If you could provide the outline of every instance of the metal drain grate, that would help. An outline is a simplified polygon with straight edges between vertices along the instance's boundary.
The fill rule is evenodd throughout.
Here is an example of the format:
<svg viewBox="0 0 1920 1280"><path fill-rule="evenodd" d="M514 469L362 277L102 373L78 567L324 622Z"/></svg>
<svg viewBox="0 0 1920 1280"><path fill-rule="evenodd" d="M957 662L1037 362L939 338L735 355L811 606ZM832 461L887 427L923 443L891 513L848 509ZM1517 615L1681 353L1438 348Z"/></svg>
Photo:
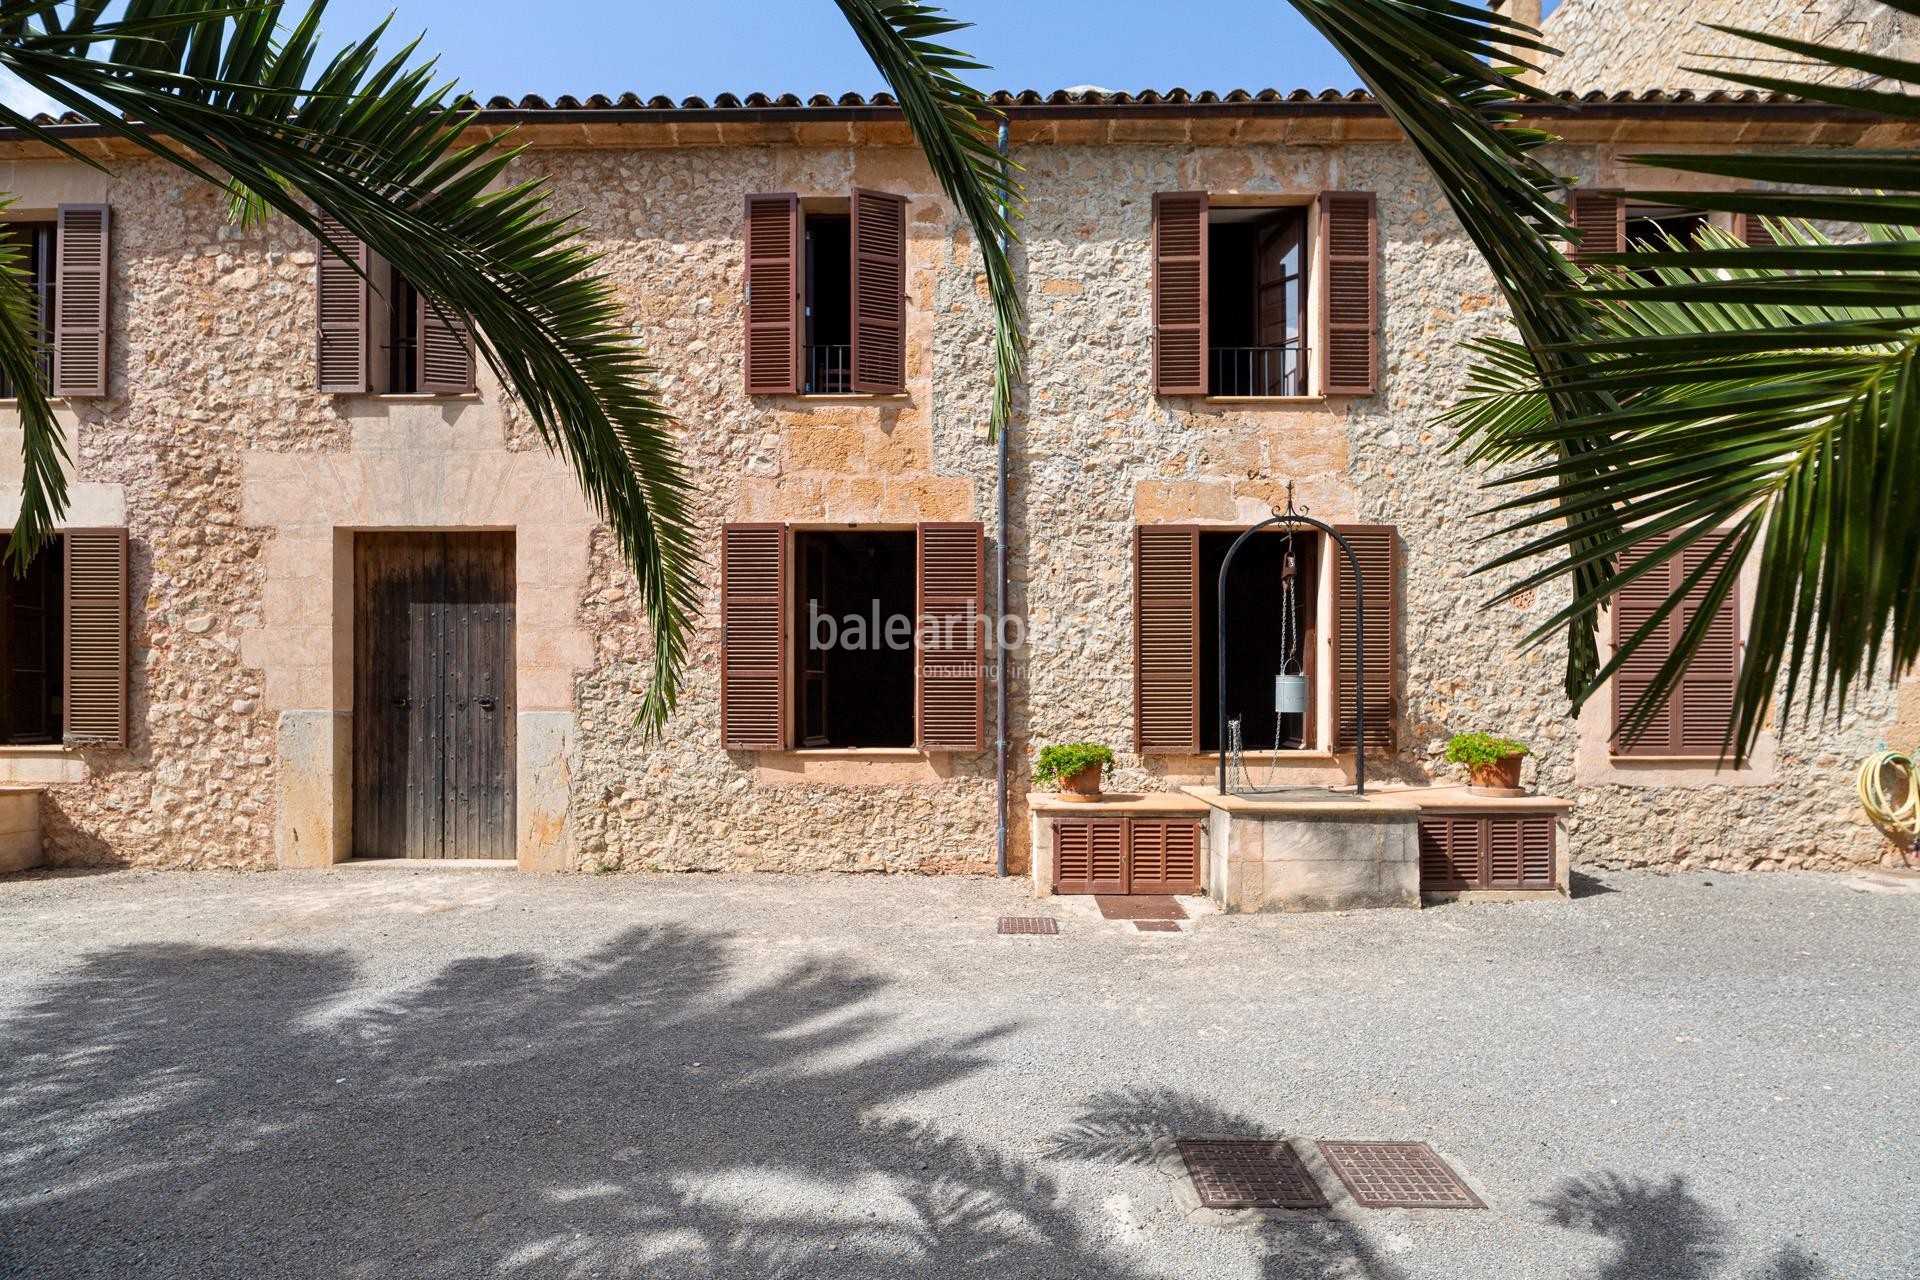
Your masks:
<svg viewBox="0 0 1920 1280"><path fill-rule="evenodd" d="M1266 1208L1299 1209L1327 1209L1329 1202L1291 1146L1283 1141L1180 1139L1176 1145L1203 1206L1215 1209Z"/></svg>
<svg viewBox="0 0 1920 1280"><path fill-rule="evenodd" d="M1183 931L1178 921L1149 919L1150 920L1136 920L1132 922L1137 931L1148 932L1167 932L1178 933Z"/></svg>
<svg viewBox="0 0 1920 1280"><path fill-rule="evenodd" d="M1368 1208L1443 1209L1485 1207L1483 1203L1426 1143L1374 1141L1321 1141L1317 1147L1358 1205Z"/></svg>
<svg viewBox="0 0 1920 1280"><path fill-rule="evenodd" d="M1053 917L1021 917L1010 916L998 918L998 933L1005 935L1056 935L1060 932L1058 919Z"/></svg>

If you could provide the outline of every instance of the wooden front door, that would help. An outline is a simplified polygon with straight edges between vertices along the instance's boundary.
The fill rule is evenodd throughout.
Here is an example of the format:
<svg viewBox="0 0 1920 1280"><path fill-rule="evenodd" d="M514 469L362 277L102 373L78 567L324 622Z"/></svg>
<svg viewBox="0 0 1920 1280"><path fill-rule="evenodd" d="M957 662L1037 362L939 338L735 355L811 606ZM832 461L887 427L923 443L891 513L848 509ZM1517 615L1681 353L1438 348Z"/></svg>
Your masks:
<svg viewBox="0 0 1920 1280"><path fill-rule="evenodd" d="M514 858L514 541L512 533L362 533L355 536L354 853L361 858Z"/></svg>

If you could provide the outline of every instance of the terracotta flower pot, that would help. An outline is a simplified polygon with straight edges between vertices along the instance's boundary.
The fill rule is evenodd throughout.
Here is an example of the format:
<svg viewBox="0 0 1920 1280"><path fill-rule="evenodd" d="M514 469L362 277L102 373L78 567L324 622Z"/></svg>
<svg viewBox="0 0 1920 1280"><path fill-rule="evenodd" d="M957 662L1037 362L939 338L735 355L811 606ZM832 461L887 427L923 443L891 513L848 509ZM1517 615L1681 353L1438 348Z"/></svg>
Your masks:
<svg viewBox="0 0 1920 1280"><path fill-rule="evenodd" d="M1471 785L1476 790L1495 793L1521 793L1521 773L1524 756L1515 754L1503 758L1491 764L1471 767L1470 772Z"/></svg>
<svg viewBox="0 0 1920 1280"><path fill-rule="evenodd" d="M1095 800L1101 795L1103 767L1098 764L1091 764L1060 780L1060 793L1064 799L1079 800Z"/></svg>

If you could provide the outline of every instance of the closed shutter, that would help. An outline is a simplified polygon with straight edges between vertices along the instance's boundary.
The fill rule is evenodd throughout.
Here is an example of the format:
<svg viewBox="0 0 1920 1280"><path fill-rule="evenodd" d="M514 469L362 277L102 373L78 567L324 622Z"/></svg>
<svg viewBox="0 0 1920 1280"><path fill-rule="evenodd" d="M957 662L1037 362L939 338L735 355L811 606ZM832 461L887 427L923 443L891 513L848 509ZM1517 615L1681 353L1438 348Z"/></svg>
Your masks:
<svg viewBox="0 0 1920 1280"><path fill-rule="evenodd" d="M417 386L422 394L456 395L474 392L476 384L475 350L465 322L457 318L445 316L421 294L418 298L417 343Z"/></svg>
<svg viewBox="0 0 1920 1280"><path fill-rule="evenodd" d="M1200 844L1200 824L1193 820L1136 818L1128 820L1129 892L1133 894L1197 894L1200 890L1199 848Z"/></svg>
<svg viewBox="0 0 1920 1280"><path fill-rule="evenodd" d="M1055 861L1054 892L1064 895L1109 894L1120 895L1129 892L1126 870L1125 821L1117 819L1060 819L1053 823Z"/></svg>
<svg viewBox="0 0 1920 1280"><path fill-rule="evenodd" d="M1734 235L1749 247L1774 247L1778 241L1760 215L1742 212L1735 215Z"/></svg>
<svg viewBox="0 0 1920 1280"><path fill-rule="evenodd" d="M76 745L120 748L126 746L128 733L129 581L127 532L124 528L69 529L63 533L66 601L64 741Z"/></svg>
<svg viewBox="0 0 1920 1280"><path fill-rule="evenodd" d="M1162 395L1204 395L1208 393L1208 198L1205 192L1156 193L1153 203L1153 244L1154 266L1153 306L1155 391Z"/></svg>
<svg viewBox="0 0 1920 1280"><path fill-rule="evenodd" d="M1135 749L1138 753L1194 754L1200 750L1199 530L1191 526L1140 526L1135 533L1134 672Z"/></svg>
<svg viewBox="0 0 1920 1280"><path fill-rule="evenodd" d="M799 389L800 213L796 194L769 194L746 197L746 291L745 378L747 394L795 394Z"/></svg>
<svg viewBox="0 0 1920 1280"><path fill-rule="evenodd" d="M1594 255L1623 252L1626 248L1626 200L1619 191L1574 191L1569 197L1569 214L1572 225L1583 233L1579 243L1569 245L1567 256L1575 263L1588 262Z"/></svg>
<svg viewBox="0 0 1920 1280"><path fill-rule="evenodd" d="M1450 892L1481 889L1508 890L1550 890L1556 888L1555 863L1556 821L1552 816L1535 814L1456 815L1423 814L1417 819L1422 892Z"/></svg>
<svg viewBox="0 0 1920 1280"><path fill-rule="evenodd" d="M104 397L107 392L110 231L110 211L105 204L61 205L57 212L52 394L57 397Z"/></svg>
<svg viewBox="0 0 1920 1280"><path fill-rule="evenodd" d="M726 750L772 751L786 748L787 631L783 589L786 577L786 526L778 524L731 524L722 530L722 584L721 691L723 744Z"/></svg>
<svg viewBox="0 0 1920 1280"><path fill-rule="evenodd" d="M1521 889L1550 889L1556 887L1556 844L1557 822L1552 817L1535 817L1516 818L1521 832Z"/></svg>
<svg viewBox="0 0 1920 1280"><path fill-rule="evenodd" d="M920 524L918 531L919 620L920 624L918 738L922 750L979 751L985 747L985 566L983 525L974 522Z"/></svg>
<svg viewBox="0 0 1920 1280"><path fill-rule="evenodd" d="M905 391L906 224L906 200L901 196L857 189L852 194L852 387L857 393L898 394Z"/></svg>
<svg viewBox="0 0 1920 1280"><path fill-rule="evenodd" d="M1321 343L1321 393L1328 395L1372 395L1377 390L1379 375L1379 327L1377 310L1379 290L1379 255L1376 196L1370 192L1324 192L1320 197L1320 233L1325 247L1322 315L1327 329Z"/></svg>
<svg viewBox="0 0 1920 1280"><path fill-rule="evenodd" d="M1384 525L1345 525L1336 527L1355 553L1364 590L1364 689L1355 674L1354 637L1359 618L1353 572L1337 543L1333 550L1336 581L1334 626L1332 640L1336 693L1335 751L1344 752L1354 750L1358 702L1364 695L1366 747L1371 752L1392 753L1397 743L1398 623L1399 574L1397 528Z"/></svg>
<svg viewBox="0 0 1920 1280"><path fill-rule="evenodd" d="M365 243L349 235L339 221L320 213L319 224L342 252L337 253L323 241L319 243L316 273L317 314L317 386L322 393L363 394L369 390L370 285L365 273L370 267L370 257Z"/></svg>
<svg viewBox="0 0 1920 1280"><path fill-rule="evenodd" d="M1667 703L1631 738L1623 730L1637 703L1647 695L1712 585L1710 578L1695 588L1679 609L1668 615L1614 675L1615 727L1614 755L1629 757L1719 757L1726 745L1739 672L1738 583L1729 593ZM1615 648L1649 621L1665 601L1717 550L1717 539L1697 544L1621 589L1612 603L1612 631ZM1624 569L1667 542L1664 535L1644 543L1621 561Z"/></svg>

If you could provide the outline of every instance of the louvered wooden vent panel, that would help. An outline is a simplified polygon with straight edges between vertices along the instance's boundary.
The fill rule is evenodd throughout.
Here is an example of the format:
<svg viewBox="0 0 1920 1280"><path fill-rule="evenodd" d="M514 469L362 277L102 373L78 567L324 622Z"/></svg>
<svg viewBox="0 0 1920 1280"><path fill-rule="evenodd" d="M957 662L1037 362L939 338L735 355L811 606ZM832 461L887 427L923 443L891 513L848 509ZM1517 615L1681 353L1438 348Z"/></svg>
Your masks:
<svg viewBox="0 0 1920 1280"><path fill-rule="evenodd" d="M905 390L906 201L897 195L856 189L852 198L852 250L854 259L852 352L853 388L860 393L897 394Z"/></svg>
<svg viewBox="0 0 1920 1280"><path fill-rule="evenodd" d="M746 200L746 321L745 350L746 390L751 394L791 394L799 391L800 216L798 198L794 194L749 195Z"/></svg>
<svg viewBox="0 0 1920 1280"><path fill-rule="evenodd" d="M1199 568L1198 529L1184 526L1140 526L1135 533L1135 746L1141 752L1191 753L1199 751Z"/></svg>
<svg viewBox="0 0 1920 1280"><path fill-rule="evenodd" d="M1622 194L1611 191L1576 191L1570 197L1569 208L1570 219L1574 227L1583 233L1578 243L1569 246L1568 257L1575 262L1584 262L1599 254L1623 252L1626 248L1625 239L1626 204Z"/></svg>
<svg viewBox="0 0 1920 1280"><path fill-rule="evenodd" d="M1334 555L1336 574L1336 611L1333 643L1337 693L1335 742L1338 752L1354 749L1360 697L1365 696L1366 743L1368 751L1390 753L1397 743L1398 595L1398 538L1395 526L1338 526L1358 561L1365 600L1356 592L1354 575L1345 555L1336 545ZM1354 648L1364 602L1364 686L1358 677Z"/></svg>
<svg viewBox="0 0 1920 1280"><path fill-rule="evenodd" d="M1207 363L1207 244L1208 200L1205 192L1156 193L1153 208L1154 283L1153 294L1155 390L1162 395L1204 395L1208 392Z"/></svg>
<svg viewBox="0 0 1920 1280"><path fill-rule="evenodd" d="M780 750L786 746L785 610L784 596L786 532L778 524L728 525L722 532L722 624L721 657L723 743L728 750Z"/></svg>
<svg viewBox="0 0 1920 1280"><path fill-rule="evenodd" d="M1555 861L1556 821L1551 815L1509 814L1481 816L1422 814L1418 821L1421 886L1425 892L1454 892L1472 890L1551 890L1556 888Z"/></svg>
<svg viewBox="0 0 1920 1280"><path fill-rule="evenodd" d="M921 636L919 650L919 737L922 750L980 751L985 747L985 565L983 525L973 522L922 524L919 528L919 595Z"/></svg>
<svg viewBox="0 0 1920 1280"><path fill-rule="evenodd" d="M1735 236L1750 247L1774 247L1779 242L1760 215L1748 213L1735 214Z"/></svg>
<svg viewBox="0 0 1920 1280"><path fill-rule="evenodd" d="M1329 395L1371 395L1377 390L1379 375L1379 327L1377 311L1379 261L1376 198L1370 192L1326 192L1321 195L1321 224L1325 245L1324 317L1326 329L1322 345L1322 390Z"/></svg>
<svg viewBox="0 0 1920 1280"><path fill-rule="evenodd" d="M1060 819L1053 823L1055 861L1054 892L1064 895L1104 894L1124 894L1128 892L1126 870L1125 821L1120 819Z"/></svg>
<svg viewBox="0 0 1920 1280"><path fill-rule="evenodd" d="M128 617L129 579L127 534L125 529L70 529L63 534L67 606L65 667L66 683L65 741L75 745L118 747L126 746L128 718Z"/></svg>
<svg viewBox="0 0 1920 1280"><path fill-rule="evenodd" d="M339 394L359 394L369 390L369 320L370 294L368 281L360 272L370 263L365 243L349 235L337 220L320 213L320 224L339 251L329 248L325 240L319 241L316 272L317 318L317 378L320 392Z"/></svg>
<svg viewBox="0 0 1920 1280"><path fill-rule="evenodd" d="M54 340L52 394L64 397L97 397L106 395L108 331L110 240L110 212L106 205L62 205L58 211L55 252Z"/></svg>
<svg viewBox="0 0 1920 1280"><path fill-rule="evenodd" d="M1192 894L1200 891L1200 828L1198 822L1190 820L1135 818L1128 822L1129 892L1136 894Z"/></svg>

